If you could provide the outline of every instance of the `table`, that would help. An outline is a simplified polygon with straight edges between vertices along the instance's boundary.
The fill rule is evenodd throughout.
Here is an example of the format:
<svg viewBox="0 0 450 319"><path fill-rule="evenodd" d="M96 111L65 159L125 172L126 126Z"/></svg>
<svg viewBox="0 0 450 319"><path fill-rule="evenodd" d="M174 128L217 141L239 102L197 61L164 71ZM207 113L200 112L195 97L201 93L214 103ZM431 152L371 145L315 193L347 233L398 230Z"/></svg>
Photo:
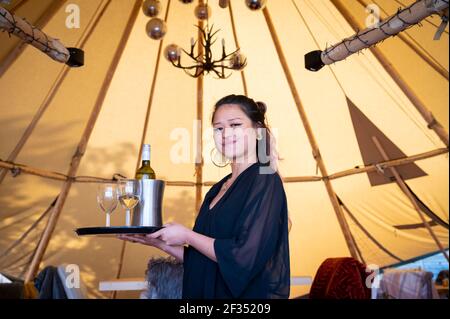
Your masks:
<svg viewBox="0 0 450 319"><path fill-rule="evenodd" d="M99 291L138 291L146 289L147 283L144 278L122 278L118 279L115 279L104 281L99 282ZM312 276L292 276L291 279L291 286L312 285Z"/></svg>
<svg viewBox="0 0 450 319"><path fill-rule="evenodd" d="M147 283L144 278L119 278L121 279L116 279L105 281L101 281L99 284L99 291L131 291L136 290L138 291L143 290L147 287Z"/></svg>

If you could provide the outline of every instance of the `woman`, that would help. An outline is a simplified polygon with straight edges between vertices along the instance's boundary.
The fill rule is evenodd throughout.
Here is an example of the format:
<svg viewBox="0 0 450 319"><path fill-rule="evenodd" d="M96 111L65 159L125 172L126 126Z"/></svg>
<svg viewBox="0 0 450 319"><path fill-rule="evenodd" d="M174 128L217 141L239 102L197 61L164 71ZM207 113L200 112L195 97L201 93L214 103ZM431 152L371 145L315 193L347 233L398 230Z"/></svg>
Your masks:
<svg viewBox="0 0 450 319"><path fill-rule="evenodd" d="M212 118L215 144L222 156L231 161L232 172L212 187L206 195L192 231L177 223L166 224L162 229L152 234L144 235L120 236L120 238L156 247L182 261L184 265L183 288L183 298L190 299L213 298L289 298L290 278L287 202L281 178L276 170L277 156L265 118L266 107L264 103L255 101L245 96L230 95L216 102Z"/></svg>

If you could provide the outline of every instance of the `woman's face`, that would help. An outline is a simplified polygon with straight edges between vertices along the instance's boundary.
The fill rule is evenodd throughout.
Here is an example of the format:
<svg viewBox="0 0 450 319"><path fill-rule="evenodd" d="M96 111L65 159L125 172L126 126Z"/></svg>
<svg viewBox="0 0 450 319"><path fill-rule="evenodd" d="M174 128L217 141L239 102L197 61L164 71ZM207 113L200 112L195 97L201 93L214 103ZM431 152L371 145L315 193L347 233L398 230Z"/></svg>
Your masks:
<svg viewBox="0 0 450 319"><path fill-rule="evenodd" d="M245 163L247 161L256 159L256 129L253 127L251 119L244 113L238 105L232 104L226 104L219 107L215 113L213 120L214 135L214 139L216 147L225 157L235 162Z"/></svg>

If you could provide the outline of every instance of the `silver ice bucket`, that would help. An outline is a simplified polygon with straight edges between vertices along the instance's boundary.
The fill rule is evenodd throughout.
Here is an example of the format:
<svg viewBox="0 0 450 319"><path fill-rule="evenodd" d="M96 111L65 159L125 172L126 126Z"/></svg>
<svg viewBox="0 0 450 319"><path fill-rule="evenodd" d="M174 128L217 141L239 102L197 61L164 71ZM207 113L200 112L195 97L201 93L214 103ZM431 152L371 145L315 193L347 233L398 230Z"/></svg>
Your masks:
<svg viewBox="0 0 450 319"><path fill-rule="evenodd" d="M139 180L141 188L141 199L139 203L135 208L133 212L132 221L132 226L140 226L161 227L163 224L162 211L163 197L165 185L165 181L161 180L153 179L142 179L144 180Z"/></svg>

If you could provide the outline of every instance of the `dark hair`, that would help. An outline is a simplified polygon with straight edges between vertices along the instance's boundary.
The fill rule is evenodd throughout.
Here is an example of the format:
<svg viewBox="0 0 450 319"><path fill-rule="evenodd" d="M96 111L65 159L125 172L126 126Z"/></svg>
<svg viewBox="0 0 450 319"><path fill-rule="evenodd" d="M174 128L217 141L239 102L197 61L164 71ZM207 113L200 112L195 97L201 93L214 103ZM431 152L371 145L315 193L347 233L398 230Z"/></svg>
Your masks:
<svg viewBox="0 0 450 319"><path fill-rule="evenodd" d="M268 164L270 165L273 160L278 159L272 156L276 151L271 143L272 134L266 120L266 116L267 106L264 102L257 102L250 98L244 95L236 95L232 94L224 97L215 104L214 109L211 120L213 123L215 114L220 107L224 105L230 104L239 106L240 108L253 123L254 127L259 128L265 129L266 133L267 134L263 134L263 139L258 142L256 151L259 156L258 147L265 145L259 143L265 143L266 154L264 154L266 157L269 156L269 161L264 161L264 164ZM258 161L262 162L261 160L258 155Z"/></svg>

